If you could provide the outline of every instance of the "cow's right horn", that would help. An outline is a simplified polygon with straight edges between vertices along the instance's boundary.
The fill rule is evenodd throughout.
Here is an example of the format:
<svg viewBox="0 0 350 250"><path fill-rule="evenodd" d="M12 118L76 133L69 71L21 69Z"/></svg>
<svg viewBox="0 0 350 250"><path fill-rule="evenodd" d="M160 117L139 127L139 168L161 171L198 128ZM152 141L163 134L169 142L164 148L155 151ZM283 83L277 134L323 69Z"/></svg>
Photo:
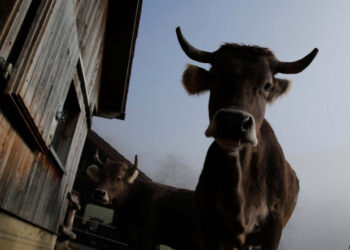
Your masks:
<svg viewBox="0 0 350 250"><path fill-rule="evenodd" d="M94 156L94 160L99 164L104 165L104 163L100 160L99 156L98 149L96 149L96 152Z"/></svg>
<svg viewBox="0 0 350 250"><path fill-rule="evenodd" d="M206 63L212 63L213 59L213 53L200 50L197 49L190 44L184 37L179 26L178 28L177 26L176 31L177 37L181 47L187 56L192 59L199 62Z"/></svg>
<svg viewBox="0 0 350 250"><path fill-rule="evenodd" d="M307 55L303 58L299 60L292 62L277 62L276 68L276 72L287 74L295 74L300 72L304 70L313 60L317 54L319 49L315 48Z"/></svg>

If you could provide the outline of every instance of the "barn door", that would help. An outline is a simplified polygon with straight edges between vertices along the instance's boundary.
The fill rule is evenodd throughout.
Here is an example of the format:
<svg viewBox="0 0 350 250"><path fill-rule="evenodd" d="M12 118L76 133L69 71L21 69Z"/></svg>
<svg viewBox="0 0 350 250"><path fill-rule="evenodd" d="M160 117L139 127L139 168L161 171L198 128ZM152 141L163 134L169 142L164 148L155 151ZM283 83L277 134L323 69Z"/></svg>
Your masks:
<svg viewBox="0 0 350 250"><path fill-rule="evenodd" d="M37 13L30 27L12 74L4 91L10 105L21 114L22 121L30 131L31 136L41 151L46 152L52 147L61 148L60 144L56 142L52 146L55 136L59 136L55 129L62 129L62 121L66 121L77 122L72 118L69 119L63 115L69 116L70 108L73 114L77 114L80 110L77 106L76 94L72 86L72 81L77 65L80 54L75 20L74 5L73 0L45 0L40 2ZM67 95L69 99L67 103Z"/></svg>

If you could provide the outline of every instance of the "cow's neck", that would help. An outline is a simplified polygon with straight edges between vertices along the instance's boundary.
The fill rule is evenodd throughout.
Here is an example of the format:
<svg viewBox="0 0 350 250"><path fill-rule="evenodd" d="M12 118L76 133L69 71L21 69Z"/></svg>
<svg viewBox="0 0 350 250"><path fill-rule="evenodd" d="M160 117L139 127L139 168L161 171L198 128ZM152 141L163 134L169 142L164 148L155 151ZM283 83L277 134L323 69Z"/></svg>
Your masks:
<svg viewBox="0 0 350 250"><path fill-rule="evenodd" d="M259 144L255 147L249 146L249 145L240 150L236 158L239 162L239 165L241 169L241 180L242 190L244 190L246 199L250 199L254 198L258 194L264 192L269 184L265 180L267 175L272 173L271 166L282 166L285 160L283 152L277 139L271 127L268 122L264 120L260 129L259 133L257 133ZM233 164L230 164L231 167L237 167ZM251 202L247 200L248 203ZM269 162L269 165L266 163Z"/></svg>
<svg viewBox="0 0 350 250"><path fill-rule="evenodd" d="M119 211L123 208L128 201L132 195L132 184L128 184L128 185L123 192L119 197L114 199L113 202L114 209L118 210Z"/></svg>
<svg viewBox="0 0 350 250"><path fill-rule="evenodd" d="M126 188L120 196L114 200L113 204L114 208L120 211L126 209L126 210L130 210L130 204L134 204L141 200L140 195L141 192L142 194L142 190L146 189L149 184L149 183L141 181L135 180L136 181L132 184L127 184Z"/></svg>
<svg viewBox="0 0 350 250"><path fill-rule="evenodd" d="M254 173L259 174L258 168L258 164L261 160L261 155L257 152L260 152L263 147L261 144L254 148L250 146L243 147L239 152L233 154L225 152L218 144L214 141L210 147L207 155L206 162L207 166L212 165L212 167L208 168L211 171L215 172L218 178L225 176L224 178L229 178L231 179L230 183L232 183L232 179L234 180L235 186L242 184L242 180Z"/></svg>

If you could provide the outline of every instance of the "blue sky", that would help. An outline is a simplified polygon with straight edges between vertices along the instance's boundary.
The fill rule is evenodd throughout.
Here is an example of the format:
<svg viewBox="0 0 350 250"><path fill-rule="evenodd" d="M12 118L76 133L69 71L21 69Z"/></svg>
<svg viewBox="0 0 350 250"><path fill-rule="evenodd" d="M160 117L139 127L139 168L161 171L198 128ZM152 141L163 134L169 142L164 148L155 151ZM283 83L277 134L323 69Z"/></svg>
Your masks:
<svg viewBox="0 0 350 250"><path fill-rule="evenodd" d="M190 63L205 67L209 66L194 62L185 56L177 42L175 28L180 25L186 38L199 49L214 51L224 42L232 42L257 45L270 48L280 60L289 61L299 59L316 47L320 50L314 62L304 71L297 75L283 75L279 76L292 80L293 85L288 94L275 101L266 111L266 118L271 124L288 159L297 173L301 182L301 190L297 210L285 231L280 249L347 249L350 244L350 211L350 202L344 198L350 190L350 182L346 182L344 176L350 176L349 156L350 150L350 86L348 74L350 70L350 34L349 30L350 18L350 2L346 0L331 1L301 0L288 1L230 0L204 0L200 1L190 0L167 1L161 0L144 0L130 84L125 121L94 118L93 127L96 131L129 159L133 159L134 153L139 155L139 167L154 179L174 185L191 188L195 187L211 139L205 137L204 132L208 124L208 113L207 108L208 94L197 96L188 96L181 84L181 77L186 65ZM336 229L344 233L335 233Z"/></svg>

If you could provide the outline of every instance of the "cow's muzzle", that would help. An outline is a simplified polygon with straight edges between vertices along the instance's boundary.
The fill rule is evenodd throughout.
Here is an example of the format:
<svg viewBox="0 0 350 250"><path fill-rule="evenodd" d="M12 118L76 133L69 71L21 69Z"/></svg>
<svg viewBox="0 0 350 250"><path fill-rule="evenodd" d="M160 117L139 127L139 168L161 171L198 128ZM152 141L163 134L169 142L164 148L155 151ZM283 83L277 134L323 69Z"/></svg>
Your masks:
<svg viewBox="0 0 350 250"><path fill-rule="evenodd" d="M216 112L211 121L205 133L207 137L214 137L217 142L220 146L226 150L232 151L237 149L242 145L246 144L250 144L255 147L258 143L258 140L256 134L255 121L252 115L246 112L234 109L221 109Z"/></svg>
<svg viewBox="0 0 350 250"><path fill-rule="evenodd" d="M109 204L109 199L107 191L102 189L95 189L92 196L93 200L101 204L105 205Z"/></svg>

